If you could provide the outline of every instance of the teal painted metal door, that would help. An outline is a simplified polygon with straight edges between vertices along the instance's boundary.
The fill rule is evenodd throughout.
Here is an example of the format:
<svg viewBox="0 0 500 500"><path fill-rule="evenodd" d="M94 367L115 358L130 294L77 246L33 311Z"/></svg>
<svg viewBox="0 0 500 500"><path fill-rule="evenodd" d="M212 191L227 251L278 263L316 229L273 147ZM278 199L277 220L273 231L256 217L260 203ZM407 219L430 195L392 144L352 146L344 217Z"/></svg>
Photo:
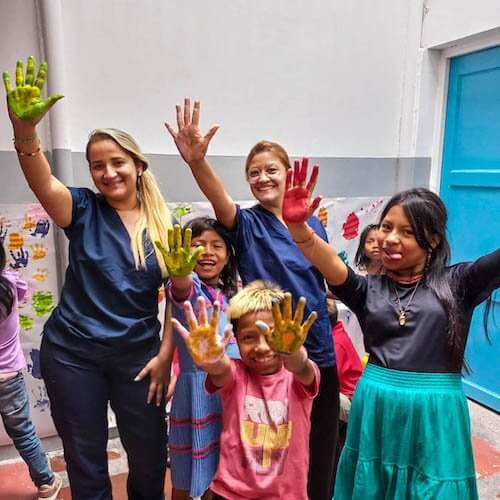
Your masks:
<svg viewBox="0 0 500 500"><path fill-rule="evenodd" d="M500 47L496 47L451 59L445 129L441 185L440 193L449 209L449 234L452 251L452 261L457 262L474 259L500 247ZM474 315L466 350L466 358L472 371L470 375L465 376L465 390L469 397L500 412L500 290L492 294L495 300L492 313L496 318L496 323L490 318L488 329L492 343L488 343L484 336L483 318L484 304L477 308Z"/></svg>

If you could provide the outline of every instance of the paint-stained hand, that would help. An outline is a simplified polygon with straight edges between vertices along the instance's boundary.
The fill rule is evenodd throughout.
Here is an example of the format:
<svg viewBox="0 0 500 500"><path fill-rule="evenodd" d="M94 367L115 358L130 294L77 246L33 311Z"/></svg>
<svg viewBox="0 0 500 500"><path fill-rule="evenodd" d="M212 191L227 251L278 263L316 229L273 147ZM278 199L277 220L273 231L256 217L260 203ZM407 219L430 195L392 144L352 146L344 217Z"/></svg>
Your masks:
<svg viewBox="0 0 500 500"><path fill-rule="evenodd" d="M203 369L209 367L221 360L224 355L227 344L231 341L232 335L232 324L226 325L221 338L217 333L217 327L219 318L220 308L219 302L214 302L212 314L210 321L208 319L206 304L205 299L200 296L197 300L198 318L194 312L191 304L188 300L184 304L184 312L189 327L189 331L178 321L172 318L172 323L174 327L180 334L183 338L190 353L195 363Z"/></svg>
<svg viewBox="0 0 500 500"><path fill-rule="evenodd" d="M23 64L22 60L18 60L16 66L16 88L12 88L8 71L3 72L3 79L8 101L9 113L12 119L16 119L11 115L13 114L22 120L26 120L35 124L39 122L47 112L63 95L57 94L50 96L45 100L40 97L46 80L47 66L46 62L41 63L35 78L36 66L35 58L29 55L27 62L26 72L24 75Z"/></svg>
<svg viewBox="0 0 500 500"><path fill-rule="evenodd" d="M206 134L202 134L199 127L200 111L200 103L197 99L194 103L193 111L191 115L191 104L189 96L184 101L184 110L181 105L176 105L176 112L178 131L176 131L169 123L165 123L165 126L174 140L179 152L186 163L191 164L204 159L210 142L220 126L214 124Z"/></svg>
<svg viewBox="0 0 500 500"><path fill-rule="evenodd" d="M282 208L283 219L288 224L299 224L307 221L318 207L321 200L320 196L316 197L311 203L311 198L317 179L319 171L319 167L314 164L309 182L306 183L307 179L308 158L303 158L301 164L295 159L293 171L291 168L287 173L286 188Z"/></svg>
<svg viewBox="0 0 500 500"><path fill-rule="evenodd" d="M168 242L169 248L165 249L160 241L155 241L155 244L161 252L170 277L180 277L189 276L193 271L196 266L198 260L204 251L204 247L201 246L197 247L191 252L191 248L192 230L189 228L185 230L183 239L180 225L176 224L173 228L168 230Z"/></svg>
<svg viewBox="0 0 500 500"><path fill-rule="evenodd" d="M317 317L317 312L312 312L304 323L302 323L306 301L305 297L300 297L295 313L292 318L292 295L287 291L281 305L277 303L273 304L273 310L274 328L270 329L266 323L260 320L256 321L256 326L262 331L270 347L276 352L284 354L292 354L298 351L305 341L309 330Z"/></svg>

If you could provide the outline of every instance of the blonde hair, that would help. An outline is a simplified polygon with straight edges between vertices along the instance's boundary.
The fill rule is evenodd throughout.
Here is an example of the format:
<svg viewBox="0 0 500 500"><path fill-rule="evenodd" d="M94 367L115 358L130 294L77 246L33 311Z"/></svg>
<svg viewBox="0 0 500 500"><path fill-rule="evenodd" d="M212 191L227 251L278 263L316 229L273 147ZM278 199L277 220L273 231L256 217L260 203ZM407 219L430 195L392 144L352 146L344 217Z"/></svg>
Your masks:
<svg viewBox="0 0 500 500"><path fill-rule="evenodd" d="M271 311L274 303L283 301L284 293L278 286L271 282L261 280L257 280L250 283L237 293L230 301L226 314L229 320L234 324L235 320L239 319L246 314L262 311Z"/></svg>
<svg viewBox="0 0 500 500"><path fill-rule="evenodd" d="M290 160L288 155L285 149L279 144L271 141L261 140L253 146L248 155L246 159L245 168L245 172L247 173L251 162L255 156L261 153L266 152L271 153L277 157L280 162L284 165L287 170L291 168Z"/></svg>
<svg viewBox="0 0 500 500"><path fill-rule="evenodd" d="M172 228L171 216L170 211L153 175L148 169L149 163L135 140L126 132L112 128L94 129L90 134L86 149L86 158L89 162L90 145L105 140L112 140L123 150L132 157L136 165L142 165L142 174L138 177L137 188L138 197L140 202L140 212L131 241L131 246L137 268L146 268L146 260L143 236L146 229L155 253L156 259L161 270L162 277L167 277L168 273L161 253L153 242L160 241L164 247L168 249L168 229Z"/></svg>

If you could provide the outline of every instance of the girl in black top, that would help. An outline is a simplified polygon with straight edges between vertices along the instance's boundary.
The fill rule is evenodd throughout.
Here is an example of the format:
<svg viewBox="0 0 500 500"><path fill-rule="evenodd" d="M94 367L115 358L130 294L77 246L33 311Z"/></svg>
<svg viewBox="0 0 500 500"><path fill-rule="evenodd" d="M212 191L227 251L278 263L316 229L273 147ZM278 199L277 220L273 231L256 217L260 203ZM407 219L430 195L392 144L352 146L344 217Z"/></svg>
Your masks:
<svg viewBox="0 0 500 500"><path fill-rule="evenodd" d="M471 262L448 266L450 251L446 236L447 211L440 198L427 189L413 189L394 195L381 214L378 237L384 271L382 275L360 276L346 266L329 245L321 241L304 221L311 215L310 197L315 181L306 184L306 168L295 167L295 173L290 172L283 208L284 218L294 239L303 253L324 275L331 289L357 316L364 334L365 346L370 356L369 363L358 384L352 404L346 445L340 460L335 490L335 500L372 498L439 499L459 498L476 499L477 492L471 442L469 416L461 379L466 341L474 308L484 300L488 301L486 311L491 303L491 293L500 286L500 249Z"/></svg>

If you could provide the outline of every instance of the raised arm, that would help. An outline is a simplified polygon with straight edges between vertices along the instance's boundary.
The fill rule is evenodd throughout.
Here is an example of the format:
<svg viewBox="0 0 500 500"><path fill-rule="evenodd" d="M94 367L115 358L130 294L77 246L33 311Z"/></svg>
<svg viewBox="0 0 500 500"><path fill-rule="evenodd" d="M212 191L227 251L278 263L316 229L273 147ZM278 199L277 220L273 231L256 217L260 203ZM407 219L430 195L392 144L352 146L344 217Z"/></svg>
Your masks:
<svg viewBox="0 0 500 500"><path fill-rule="evenodd" d="M332 285L341 285L347 280L347 268L343 261L339 258L333 247L319 237L306 223L320 204L320 197L316 197L311 203L311 196L315 186L319 171L319 167L315 164L309 182L307 182L307 173L308 161L305 157L300 165L296 160L293 169L288 171L287 176L286 189L282 207L283 218L288 227L293 239L305 257L321 272L328 283Z"/></svg>
<svg viewBox="0 0 500 500"><path fill-rule="evenodd" d="M192 114L190 99L186 97L183 110L181 105L176 105L176 112L178 132L169 124L164 124L171 135L184 161L188 164L195 179L200 189L211 203L217 218L226 228L231 229L235 226L236 205L225 189L223 182L216 174L206 158L208 146L219 127L214 124L204 136L199 129L200 110L200 102L195 100Z"/></svg>
<svg viewBox="0 0 500 500"><path fill-rule="evenodd" d="M27 61L26 75L24 74L22 61L18 61L16 67L16 88L12 88L8 72L3 72L3 80L7 95L8 111L13 128L14 136L14 144L22 170L30 188L46 211L56 224L62 227L66 227L71 223L72 213L72 203L70 191L57 178L52 175L50 166L41 149L41 144L36 131L36 127L54 103L64 96L58 94L50 96L45 100L41 99L41 94L45 81L47 69L46 63L41 63L38 73L35 79L35 60L31 55Z"/></svg>

